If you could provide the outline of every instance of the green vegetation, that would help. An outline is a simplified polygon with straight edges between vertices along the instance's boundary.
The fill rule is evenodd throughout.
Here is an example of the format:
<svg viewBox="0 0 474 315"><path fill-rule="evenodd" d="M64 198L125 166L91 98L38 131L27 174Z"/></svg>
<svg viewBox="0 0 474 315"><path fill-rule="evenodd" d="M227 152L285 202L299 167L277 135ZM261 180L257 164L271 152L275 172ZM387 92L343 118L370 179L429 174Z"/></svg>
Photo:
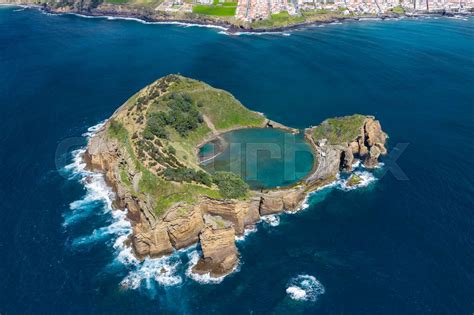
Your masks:
<svg viewBox="0 0 474 315"><path fill-rule="evenodd" d="M225 2L221 3L222 6L227 7L237 7L238 3L237 1L235 2ZM215 2L216 4L216 1Z"/></svg>
<svg viewBox="0 0 474 315"><path fill-rule="evenodd" d="M306 11L304 13L305 16L309 16L317 14L323 15L321 14L327 14L331 13L331 11L327 9L314 9L316 10Z"/></svg>
<svg viewBox="0 0 474 315"><path fill-rule="evenodd" d="M238 127L261 127L266 119L258 113L251 111L246 108L228 92L213 88L206 84L195 80L180 77L181 79L170 88L170 92L185 92L193 101L203 115L207 116L216 128L216 129L221 130Z"/></svg>
<svg viewBox="0 0 474 315"><path fill-rule="evenodd" d="M123 4L129 2L129 0L105 0L106 3L117 4Z"/></svg>
<svg viewBox="0 0 474 315"><path fill-rule="evenodd" d="M228 198L232 199L237 198L241 198L246 196L248 192L249 186L243 181L241 177L233 173L227 172L216 172L213 176L213 180L217 185L221 194L224 198Z"/></svg>
<svg viewBox="0 0 474 315"><path fill-rule="evenodd" d="M169 75L146 87L131 97L109 122L107 133L111 138L118 139L123 146L121 151L127 153L129 158L125 157L128 164L121 165L119 177L122 184L129 189L132 195L140 198L144 194L148 196L158 216L163 215L169 207L178 202L195 203L201 195L213 198L241 198L247 196L248 186L236 175L225 176L219 175L215 178L200 168L195 151L197 145L210 137L214 128L219 131L243 127L262 127L266 119L261 114L248 110L229 93L212 87L204 83L177 75ZM135 189L128 174L130 168L142 174Z"/></svg>
<svg viewBox="0 0 474 315"><path fill-rule="evenodd" d="M318 126L313 129L313 138L316 140L327 139L330 144L338 144L350 142L356 139L360 135L366 116L356 114L356 115L334 118L326 120Z"/></svg>
<svg viewBox="0 0 474 315"><path fill-rule="evenodd" d="M214 0L213 5L195 5L193 8L193 13L206 15L221 16L234 16L237 6L237 2L227 2L219 3L219 1L218 0Z"/></svg>
<svg viewBox="0 0 474 315"><path fill-rule="evenodd" d="M125 184L127 187L132 188L132 184L125 169L120 169L120 178L121 182Z"/></svg>
<svg viewBox="0 0 474 315"><path fill-rule="evenodd" d="M114 119L110 119L110 124L108 130L108 135L119 140L121 143L125 143L128 137L128 133L127 131L122 124Z"/></svg>
<svg viewBox="0 0 474 315"><path fill-rule="evenodd" d="M307 22L311 22L326 21L343 16L343 12L347 9L341 6L338 10L334 11L326 9L305 10L301 10L298 15L290 15L288 12L284 11L277 14L273 14L269 19L261 20L253 22L251 26L256 29L263 28L276 28L299 24Z"/></svg>
<svg viewBox="0 0 474 315"><path fill-rule="evenodd" d="M398 14L402 15L400 14L405 14L406 11L405 10L402 6L397 6L393 8L390 10L394 13Z"/></svg>
<svg viewBox="0 0 474 315"><path fill-rule="evenodd" d="M291 15L286 11L281 12L276 14L272 14L270 18L268 19L257 21L251 24L255 28L278 27L279 27L305 22L305 20L304 16L300 15Z"/></svg>
<svg viewBox="0 0 474 315"><path fill-rule="evenodd" d="M168 133L165 128L169 126L175 129L181 137L185 137L192 131L198 128L199 124L203 123L203 118L194 104L192 99L189 95L182 93L171 93L159 101L165 103L160 107L164 106L167 111L151 112L148 116L147 121L147 125L144 131L144 137L149 140L153 140L153 135L159 138L168 138Z"/></svg>
<svg viewBox="0 0 474 315"><path fill-rule="evenodd" d="M179 182L192 182L192 181L203 184L207 186L211 186L212 184L211 176L207 173L201 170L195 171L197 170L182 167L183 168L168 168L163 172L164 177L168 180Z"/></svg>
<svg viewBox="0 0 474 315"><path fill-rule="evenodd" d="M355 174L354 174L350 176L350 177L347 181L347 186L354 186L360 184L362 181L362 179L359 175Z"/></svg>

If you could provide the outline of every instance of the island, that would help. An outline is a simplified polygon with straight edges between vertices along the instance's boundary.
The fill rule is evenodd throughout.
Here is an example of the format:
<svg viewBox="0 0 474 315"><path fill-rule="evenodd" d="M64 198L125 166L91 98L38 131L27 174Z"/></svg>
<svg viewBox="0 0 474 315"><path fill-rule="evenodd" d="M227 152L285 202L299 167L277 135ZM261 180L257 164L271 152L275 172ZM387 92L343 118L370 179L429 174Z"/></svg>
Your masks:
<svg viewBox="0 0 474 315"><path fill-rule="evenodd" d="M339 172L351 172L355 159L359 159L368 168L377 167L379 156L387 153L385 146L387 137L380 124L373 116L355 115L328 119L320 124L300 131L270 120L262 114L249 110L228 92L214 88L200 81L173 74L159 79L141 90L124 103L90 139L83 157L90 169L104 174L106 181L114 190L116 197L114 207L126 211L134 230L127 243L139 259L169 255L175 251L199 243L202 250L202 256L192 272L218 277L232 272L239 261L239 254L235 243L236 237L244 234L246 229L252 227L266 215L298 211L309 194L334 181ZM315 157L309 173L288 186L263 189L251 189L239 174L221 171L210 173L202 167L198 152L199 148L226 133L248 128L276 128L288 133L297 134L301 132ZM356 179L350 182L355 185Z"/></svg>
<svg viewBox="0 0 474 315"><path fill-rule="evenodd" d="M38 6L49 13L72 13L90 16L108 16L138 19L149 22L161 22L190 23L204 25L218 26L231 33L242 32L258 32L279 31L296 28L312 24L329 23L344 20L355 20L371 18L394 18L403 16L414 17L429 14L441 15L472 14L474 7L474 3L470 1L449 0L445 1L423 0L382 0L370 1L348 0L270 0L266 1L254 0L154 0L147 1L129 0L13 0L1 0L0 3Z"/></svg>

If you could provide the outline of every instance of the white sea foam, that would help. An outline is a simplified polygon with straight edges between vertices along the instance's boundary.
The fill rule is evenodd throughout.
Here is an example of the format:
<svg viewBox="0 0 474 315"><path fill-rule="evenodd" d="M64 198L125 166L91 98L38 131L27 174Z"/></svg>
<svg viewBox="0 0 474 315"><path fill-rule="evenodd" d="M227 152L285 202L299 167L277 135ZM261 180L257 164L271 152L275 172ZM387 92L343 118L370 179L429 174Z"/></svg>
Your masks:
<svg viewBox="0 0 474 315"><path fill-rule="evenodd" d="M73 157L72 162L64 167L64 171L72 181L77 179L83 184L86 189L86 193L83 198L70 203L69 207L71 211L65 214L63 226L68 226L86 218L102 203L103 204L102 209L104 213L110 212L112 208L112 201L114 197L113 191L108 187L102 174L91 172L86 170L86 164L83 159L83 155L86 149L82 148L72 152ZM88 128L87 132L82 135L89 139L104 125L104 121L94 126ZM108 234L103 230L101 231L94 231L94 237L99 237ZM78 243L83 243L79 239Z"/></svg>
<svg viewBox="0 0 474 315"><path fill-rule="evenodd" d="M255 226L251 226L253 227L246 228L244 231L244 235L235 237L236 241L240 242L245 240L247 236L256 232L257 232L257 227Z"/></svg>
<svg viewBox="0 0 474 315"><path fill-rule="evenodd" d="M375 18L369 17L367 18L359 18L359 21L382 21L382 19L380 18Z"/></svg>
<svg viewBox="0 0 474 315"><path fill-rule="evenodd" d="M227 275L215 278L216 277L211 277L210 273L200 275L192 272L193 267L198 263L200 256L199 252L196 250L194 250L188 253L189 262L188 263L188 267L186 270L186 276L195 281L202 284L217 284L222 282ZM240 271L240 266L238 263L231 272L230 274Z"/></svg>
<svg viewBox="0 0 474 315"><path fill-rule="evenodd" d="M84 149L80 149L73 152L73 162L64 168L70 175L70 179L79 179L86 189L86 193L84 197L71 203L70 208L71 212L65 216L65 226L77 222L79 218L85 218L93 211L98 211L101 202L103 213L110 216L109 224L94 230L91 234L79 237L73 240L72 245L76 247L85 246L112 239L116 255L114 262L124 266L130 270L128 274L120 283L123 288L138 289L143 282L148 288L154 280L160 285L179 285L182 281L182 277L176 274L178 266L182 263L178 254L158 259L148 258L141 262L134 255L131 247L125 244L132 232L131 224L126 215L126 211L112 210L112 201L115 197L113 191L106 183L102 174L86 170L86 165L83 160ZM89 139L104 126L104 121L90 128L82 135Z"/></svg>
<svg viewBox="0 0 474 315"><path fill-rule="evenodd" d="M94 16L75 13L63 13L66 15L72 15L83 18L96 19L119 20L132 21L148 25L175 25L185 27L194 27L207 28L225 30L229 29L223 26L208 24L203 24L193 23L174 21L155 21L151 22L143 20L138 18L130 17L124 17L112 16L102 15ZM56 15L64 15L62 14L53 14ZM42 12L47 14L47 12Z"/></svg>
<svg viewBox="0 0 474 315"><path fill-rule="evenodd" d="M95 229L90 235L79 237L73 240L72 244L75 246L79 246L86 245L109 238L112 236L120 237L121 236L127 236L131 233L132 229L130 221L126 217L126 211L116 210L111 212L112 216L112 224L99 228Z"/></svg>
<svg viewBox="0 0 474 315"><path fill-rule="evenodd" d="M71 211L65 214L63 226L67 226L82 220L91 214L94 210L96 211L99 205L103 203L102 210L105 213L110 212L114 195L113 191L107 186L102 174L94 173L86 170L86 165L84 162L82 157L85 151L84 149L80 149L73 152L73 160L71 164L67 165L64 169L72 180L79 179L86 189L86 193L83 198L70 203L69 207Z"/></svg>
<svg viewBox="0 0 474 315"><path fill-rule="evenodd" d="M244 32L246 31L238 32L230 32L227 30L223 31L220 31L219 34L230 36L240 36L245 35L254 36L273 35L278 35L287 37L292 35L288 32L276 32L278 31L270 32L272 31L264 32Z"/></svg>
<svg viewBox="0 0 474 315"><path fill-rule="evenodd" d="M128 239L129 235L120 235L115 241L113 247L116 251L117 252L116 261L126 266L138 266L140 262L133 253L132 248L129 246L125 246L125 241Z"/></svg>
<svg viewBox="0 0 474 315"><path fill-rule="evenodd" d="M366 187L373 182L377 180L377 178L371 173L367 171L354 171L356 172L352 173L360 178L360 182L359 183L352 186L348 186L348 180L350 177L348 179L342 180L343 179L338 180L338 183L337 188L342 190L347 191L353 190L359 188Z"/></svg>
<svg viewBox="0 0 474 315"><path fill-rule="evenodd" d="M276 215L266 215L261 217L261 219L266 223L273 227L275 227L279 225L280 223L280 217Z"/></svg>
<svg viewBox="0 0 474 315"><path fill-rule="evenodd" d="M302 301L307 301L316 302L319 296L325 293L325 289L323 285L313 276L309 275L298 275L298 276L290 280L289 285L286 290L286 292L292 299Z"/></svg>
<svg viewBox="0 0 474 315"><path fill-rule="evenodd" d="M95 229L91 234L79 237L73 240L73 246L81 246L95 243L111 237L117 237L114 246L119 242L124 242L132 230L130 221L126 217L126 211L116 210L112 212L112 202L115 197L115 195L111 188L106 184L103 174L93 172L86 170L86 164L83 159L84 148L72 152L73 158L71 163L64 168L66 172L70 174L70 179L79 179L86 189L86 193L84 197L70 203L69 207L71 211L65 215L64 226L68 226L88 217L93 211L98 209L100 204L102 204L101 211L110 215L109 225ZM102 122L90 128L82 135L88 139L91 138L94 134L102 128L105 122Z"/></svg>
<svg viewBox="0 0 474 315"><path fill-rule="evenodd" d="M165 286L172 286L182 284L182 277L177 274L177 269L181 262L180 260L172 256L154 259L148 258L139 264L138 268L131 272L122 280L120 284L122 288L135 289L139 288L142 283L146 283L147 287L150 288L150 280L154 280L159 284Z"/></svg>
<svg viewBox="0 0 474 315"><path fill-rule="evenodd" d="M359 168L361 165L361 161L358 159L354 159L354 162L352 164L353 169Z"/></svg>

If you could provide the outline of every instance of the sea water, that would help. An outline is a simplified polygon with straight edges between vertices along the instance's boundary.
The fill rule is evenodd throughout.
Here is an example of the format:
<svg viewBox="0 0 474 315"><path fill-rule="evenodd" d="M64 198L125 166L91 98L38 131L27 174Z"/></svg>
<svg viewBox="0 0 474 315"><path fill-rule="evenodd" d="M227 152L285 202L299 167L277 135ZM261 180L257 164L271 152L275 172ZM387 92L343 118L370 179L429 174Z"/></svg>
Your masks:
<svg viewBox="0 0 474 315"><path fill-rule="evenodd" d="M470 314L474 308L474 249L473 174L474 20L449 18L351 22L304 29L284 34L228 36L219 30L175 25L149 25L133 21L82 18L68 15L45 15L35 10L4 7L0 8L0 103L1 109L0 168L0 313L220 313L416 314L439 313ZM237 242L241 265L225 279L193 278L188 273L199 254L199 247L192 247L165 258L137 261L123 242L132 230L123 212L110 210L113 194L100 176L83 169L79 157L91 132L135 92L155 79L170 73L180 73L229 91L250 109L265 113L268 118L298 129L317 124L326 118L357 113L375 115L389 135L388 148L408 180L397 180L387 156L383 166L370 172L359 165L356 170L366 179L361 187L349 190L342 174L336 182L312 194L301 212L266 218ZM400 143L409 143L402 153Z"/></svg>
<svg viewBox="0 0 474 315"><path fill-rule="evenodd" d="M311 147L301 133L295 134L277 129L265 128L249 128L228 132L220 136L221 145L217 145L212 141L202 147L200 151L203 158L202 166L211 173L219 171L234 172L243 178L249 185L253 189L272 188L290 185L301 180L312 170L315 158Z"/></svg>

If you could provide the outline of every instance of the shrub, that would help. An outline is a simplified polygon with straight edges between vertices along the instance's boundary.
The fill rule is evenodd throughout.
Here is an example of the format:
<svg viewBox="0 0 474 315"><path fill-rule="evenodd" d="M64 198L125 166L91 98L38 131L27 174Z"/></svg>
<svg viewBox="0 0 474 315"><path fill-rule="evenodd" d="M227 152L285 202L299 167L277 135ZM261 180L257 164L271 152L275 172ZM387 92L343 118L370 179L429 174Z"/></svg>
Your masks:
<svg viewBox="0 0 474 315"><path fill-rule="evenodd" d="M230 199L243 197L247 194L249 187L242 179L241 177L233 173L227 172L216 172L213 177L213 180L217 185L221 194L225 198L230 198Z"/></svg>
<svg viewBox="0 0 474 315"><path fill-rule="evenodd" d="M128 136L128 132L127 131L122 124L122 123L114 119L111 119L110 124L108 131L108 134L122 142L122 143L126 141Z"/></svg>
<svg viewBox="0 0 474 315"><path fill-rule="evenodd" d="M209 174L205 172L200 170L196 171L192 169L184 167L178 168L168 168L164 170L163 175L167 180L179 182L190 182L195 181L193 182L201 183L207 186L209 186L213 183Z"/></svg>
<svg viewBox="0 0 474 315"><path fill-rule="evenodd" d="M160 138L167 138L167 133L165 127L169 126L176 130L182 137L186 137L190 132L198 128L203 121L203 119L193 102L192 98L186 94L172 93L163 100L170 111L162 111L149 114L147 122L147 128L155 135Z"/></svg>
<svg viewBox="0 0 474 315"><path fill-rule="evenodd" d="M170 146L168 146L168 150L169 154L174 155L176 154L176 149L174 147Z"/></svg>
<svg viewBox="0 0 474 315"><path fill-rule="evenodd" d="M159 138L167 138L168 134L165 128L167 124L167 120L166 122L167 117L166 113L162 112L157 112L149 114L147 121L147 125L145 129L145 132L150 133L158 137Z"/></svg>

